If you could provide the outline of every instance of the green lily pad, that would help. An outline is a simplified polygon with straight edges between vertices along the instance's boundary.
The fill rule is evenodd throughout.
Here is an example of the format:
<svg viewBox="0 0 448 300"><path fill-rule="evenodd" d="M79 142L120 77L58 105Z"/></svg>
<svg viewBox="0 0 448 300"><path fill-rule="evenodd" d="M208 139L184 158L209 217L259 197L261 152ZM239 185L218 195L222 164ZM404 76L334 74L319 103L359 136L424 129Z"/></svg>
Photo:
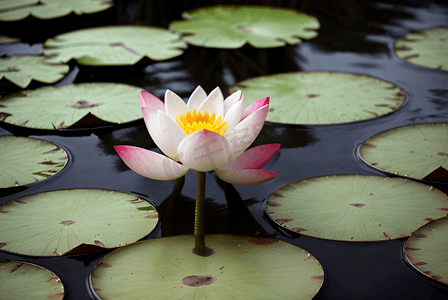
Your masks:
<svg viewBox="0 0 448 300"><path fill-rule="evenodd" d="M48 40L44 44L43 52L47 57L47 61L52 63L67 62L72 59L76 59L79 64L86 65L92 65L96 66L109 65L133 65L145 57L158 61L166 60L183 54L183 49L187 47L186 43L180 40L180 35L164 29L140 26L109 26L104 27L85 29L62 34Z"/></svg>
<svg viewBox="0 0 448 300"><path fill-rule="evenodd" d="M222 48L233 49L242 47L247 43L256 48L264 48L281 47L288 44L292 45L300 43L302 39L311 39L318 35L314 30L318 29L320 25L317 19L302 13L290 9L255 6L216 6L201 8L196 10L184 12L182 16L187 21L174 21L168 26L173 30L184 34L183 39L189 43L198 46L213 48Z"/></svg>
<svg viewBox="0 0 448 300"><path fill-rule="evenodd" d="M43 180L53 175L61 170L65 165L68 159L67 154L62 148L50 142L42 140L24 137L4 136L0 138L0 188L4 188L23 185Z"/></svg>
<svg viewBox="0 0 448 300"><path fill-rule="evenodd" d="M9 36L0 35L0 44L4 45L7 44L13 43L20 42L20 38L8 37Z"/></svg>
<svg viewBox="0 0 448 300"><path fill-rule="evenodd" d="M411 125L388 130L375 135L363 142L359 150L360 155L363 160L374 167L387 172L417 179L424 179L440 168L448 170L448 124L440 123L442 124L427 124ZM430 176L429 180L438 181L443 181L443 178L437 178L437 176Z"/></svg>
<svg viewBox="0 0 448 300"><path fill-rule="evenodd" d="M405 252L410 263L419 271L423 274L443 283L448 284L448 255L446 255L446 251L448 248L448 218L444 217L430 222L413 233L407 241L406 243Z"/></svg>
<svg viewBox="0 0 448 300"><path fill-rule="evenodd" d="M409 33L402 37L398 38L394 45L394 51L397 56L410 63L425 67L438 69L448 71L448 48L446 45L448 41L448 28L433 28Z"/></svg>
<svg viewBox="0 0 448 300"><path fill-rule="evenodd" d="M95 269L91 279L94 290L101 299L205 299L311 299L321 287L323 280L323 271L317 260L303 249L281 241L256 237L229 235L210 235L205 237L207 247L214 249L214 254L204 257L192 253L194 242L193 236L176 236L142 241L115 251L104 258Z"/></svg>
<svg viewBox="0 0 448 300"><path fill-rule="evenodd" d="M0 21L15 21L23 19L31 15L40 19L50 19L65 16L73 12L78 15L96 13L107 9L113 5L113 1L109 0L66 0L62 1L58 0L7 0L6 1L2 0L0 4Z"/></svg>
<svg viewBox="0 0 448 300"><path fill-rule="evenodd" d="M141 88L131 86L123 84L107 83L84 83L55 87L43 87L35 90L23 91L8 95L0 99L0 115L5 122L16 125L30 128L53 129L103 126L111 123L120 124L137 120L142 118L141 108L138 99Z"/></svg>
<svg viewBox="0 0 448 300"><path fill-rule="evenodd" d="M62 300L64 296L64 288L59 278L51 272L41 267L31 264L23 262L5 260L1 259L0 262L0 299L15 299L38 300L45 299Z"/></svg>
<svg viewBox="0 0 448 300"><path fill-rule="evenodd" d="M27 56L15 56L3 58L0 58L0 79L4 78L22 88L26 88L30 84L31 80L34 80L45 83L53 83L63 78L69 70L69 66L64 64L49 64L44 61L44 56Z"/></svg>
<svg viewBox="0 0 448 300"><path fill-rule="evenodd" d="M410 180L399 178L387 178L374 176L338 175L336 176L325 176L302 180L287 185L280 188L270 196L267 202L268 215L276 222L291 230L302 234L325 239L353 241L372 241L396 239L408 236L415 230L428 222L429 218L433 219L442 217L448 208L448 198L440 191L432 187Z"/></svg>
<svg viewBox="0 0 448 300"><path fill-rule="evenodd" d="M230 92L241 90L246 100L249 104L261 98L270 97L270 108L266 121L288 124L331 124L358 121L374 118L392 112L402 104L405 98L404 92L394 84L378 79L363 75L345 73L325 72L297 72L266 76L245 80L234 85L230 88Z"/></svg>
<svg viewBox="0 0 448 300"><path fill-rule="evenodd" d="M158 218L155 208L147 202L135 196L115 191L92 189L74 189L46 192L27 196L13 200L0 207L0 221L2 228L0 235L0 249L16 253L30 255L63 255L79 246L92 245L103 248L111 248L123 246L136 241L150 233L156 226Z"/></svg>

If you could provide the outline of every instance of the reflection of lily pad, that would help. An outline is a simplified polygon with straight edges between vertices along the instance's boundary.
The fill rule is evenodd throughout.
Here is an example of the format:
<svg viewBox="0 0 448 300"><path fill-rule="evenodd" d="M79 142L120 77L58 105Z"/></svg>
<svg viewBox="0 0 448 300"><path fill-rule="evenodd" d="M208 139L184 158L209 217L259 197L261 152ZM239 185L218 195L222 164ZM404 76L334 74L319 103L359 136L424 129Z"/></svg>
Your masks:
<svg viewBox="0 0 448 300"><path fill-rule="evenodd" d="M94 245L104 248L110 248L122 246L134 242L148 234L155 228L158 218L155 208L147 202L135 196L119 192L94 189L74 189L72 190L62 190L36 194L13 200L0 207L0 221L2 228L0 235L0 247L4 250L22 254L35 255L61 255L83 244Z"/></svg>
<svg viewBox="0 0 448 300"><path fill-rule="evenodd" d="M23 91L9 95L0 99L0 113L3 117L3 121L16 125L31 128L50 129L73 128L89 126L89 117L94 119L90 122L96 121L100 126L101 122L106 123L115 123L122 124L142 118L140 103L135 100L138 96L142 88L121 84L105 83L85 83L57 87L43 87L35 90Z"/></svg>
<svg viewBox="0 0 448 300"><path fill-rule="evenodd" d="M418 179L422 179L441 167L448 171L448 124L441 124L423 124L406 126L388 130L373 136L366 140L361 146L359 150L361 157L368 163L376 168L383 170L387 172ZM428 180L440 181L444 181L433 178Z"/></svg>
<svg viewBox="0 0 448 300"><path fill-rule="evenodd" d="M31 80L47 83L53 83L63 78L65 74L69 71L69 66L62 64L50 64L44 63L44 56L17 56L13 57L0 58L0 79L4 78L8 80L22 88L26 87L30 84Z"/></svg>
<svg viewBox="0 0 448 300"><path fill-rule="evenodd" d="M64 289L58 277L49 271L38 266L22 262L2 260L0 260L0 299L15 299L38 300L45 299L62 300L64 296Z"/></svg>
<svg viewBox="0 0 448 300"><path fill-rule="evenodd" d="M263 48L280 47L289 44L293 45L301 42L301 39L309 39L318 35L313 29L318 29L320 25L316 18L307 15L290 9L252 6L217 6L215 7L208 7L183 13L183 16L186 21L175 21L170 24L170 29L186 34L184 40L193 45L214 48L239 48L247 43L256 48Z"/></svg>
<svg viewBox="0 0 448 300"><path fill-rule="evenodd" d="M72 59L76 59L78 63L85 65L133 65L145 57L149 58L156 61L166 60L181 55L183 52L182 48L187 48L185 42L179 40L179 35L164 29L139 26L111 26L98 28L84 29L62 34L48 40L44 44L43 53L47 56L47 61L52 63L67 62Z"/></svg>
<svg viewBox="0 0 448 300"><path fill-rule="evenodd" d="M73 12L77 14L77 15L94 13L105 10L112 6L113 2L110 0L47 0L3 0L0 4L0 21L15 21L23 19L30 15L40 19L47 19L65 16Z"/></svg>
<svg viewBox="0 0 448 300"><path fill-rule="evenodd" d="M394 45L394 50L397 56L410 63L421 66L443 70L448 70L448 49L447 45L448 41L448 28L433 28L409 33L402 37L398 38Z"/></svg>
<svg viewBox="0 0 448 300"><path fill-rule="evenodd" d="M408 259L413 266L422 273L438 281L448 284L448 257L447 253L448 245L448 218L445 217L432 221L416 231L412 234L406 243L405 252Z"/></svg>
<svg viewBox="0 0 448 300"><path fill-rule="evenodd" d="M407 236L431 219L442 217L448 208L448 198L441 191L423 184L400 178L387 178L372 176L341 175L339 176L326 176L313 178L295 182L280 188L269 197L267 204L268 213L274 221L293 231L306 235L327 239L353 241L370 241L395 239Z"/></svg>
<svg viewBox="0 0 448 300"><path fill-rule="evenodd" d="M92 276L92 286L101 299L240 299L311 299L320 288L323 281L323 270L315 258L300 248L281 241L255 237L228 235L206 235L206 246L215 250L213 255L202 257L192 253L194 241L193 236L176 236L142 241L115 251L104 258L96 268Z"/></svg>
<svg viewBox="0 0 448 300"><path fill-rule="evenodd" d="M403 103L405 95L401 89L391 83L364 75L327 72L300 72L260 77L240 82L231 87L230 91L233 92L240 89L249 103L264 97L271 97L270 106L267 121L291 124L330 124L357 121L369 119L392 112Z"/></svg>
<svg viewBox="0 0 448 300"><path fill-rule="evenodd" d="M49 142L41 140L22 137L4 136L0 138L0 188L29 184L47 178L61 170L65 165L67 161L67 155L65 151L59 147Z"/></svg>

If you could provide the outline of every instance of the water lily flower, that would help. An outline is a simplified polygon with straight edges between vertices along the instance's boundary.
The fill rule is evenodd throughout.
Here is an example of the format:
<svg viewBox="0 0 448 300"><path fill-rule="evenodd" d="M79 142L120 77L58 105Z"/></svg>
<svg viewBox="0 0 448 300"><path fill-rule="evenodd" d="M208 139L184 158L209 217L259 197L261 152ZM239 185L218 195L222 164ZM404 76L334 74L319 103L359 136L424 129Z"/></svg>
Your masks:
<svg viewBox="0 0 448 300"><path fill-rule="evenodd" d="M235 92L224 100L221 90L217 87L208 95L199 85L191 95L187 103L169 89L165 94L165 103L145 90L141 92L140 97L144 120L151 137L155 143L166 156L142 148L130 146L115 146L116 151L128 167L140 175L157 180L167 180L176 179L184 175L190 168L202 172L214 170L222 180L235 184L245 185L262 183L276 177L278 173L260 169L279 149L279 144L264 145L245 151L258 135L265 121L268 112L269 98L262 98L245 108L243 96L240 90Z"/></svg>

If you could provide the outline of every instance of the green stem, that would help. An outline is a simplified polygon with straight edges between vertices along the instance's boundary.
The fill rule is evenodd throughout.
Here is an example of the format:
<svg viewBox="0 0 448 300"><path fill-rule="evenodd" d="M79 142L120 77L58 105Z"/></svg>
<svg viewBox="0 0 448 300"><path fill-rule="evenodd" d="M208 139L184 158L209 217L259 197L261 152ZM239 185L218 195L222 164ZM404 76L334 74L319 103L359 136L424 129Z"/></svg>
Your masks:
<svg viewBox="0 0 448 300"><path fill-rule="evenodd" d="M198 254L205 254L206 251L204 235L204 227L203 223L204 217L204 210L205 188L205 183L206 173L198 171L197 184L196 202L194 231L195 245L194 251Z"/></svg>

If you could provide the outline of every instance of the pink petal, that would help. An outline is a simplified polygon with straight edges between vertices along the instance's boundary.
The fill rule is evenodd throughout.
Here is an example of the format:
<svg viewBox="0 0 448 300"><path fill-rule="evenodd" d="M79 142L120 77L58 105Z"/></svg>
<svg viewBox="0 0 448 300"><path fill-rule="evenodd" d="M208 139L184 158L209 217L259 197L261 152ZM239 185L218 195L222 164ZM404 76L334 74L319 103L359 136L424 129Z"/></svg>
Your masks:
<svg viewBox="0 0 448 300"><path fill-rule="evenodd" d="M165 106L163 102L159 99L153 95L145 91L141 91L140 93L140 97L141 107L146 107L154 111L161 110L161 111L165 111Z"/></svg>
<svg viewBox="0 0 448 300"><path fill-rule="evenodd" d="M280 148L280 144L268 144L255 147L248 150L243 153L237 158L231 162L224 165L219 168L221 170L231 170L254 169L261 169L274 155L278 150Z"/></svg>
<svg viewBox="0 0 448 300"><path fill-rule="evenodd" d="M126 146L121 145L113 147L127 166L135 172L141 175L152 179L161 180L169 180L176 179L184 175L188 170L190 169L158 153L141 148L132 146Z"/></svg>
<svg viewBox="0 0 448 300"><path fill-rule="evenodd" d="M195 170L203 172L210 171L216 169L228 161L231 153L230 150L230 146L226 139L220 134L203 129L190 135L181 142L177 150L179 159L184 165Z"/></svg>
<svg viewBox="0 0 448 300"><path fill-rule="evenodd" d="M269 97L268 97L257 100L256 102L255 102L251 104L245 109L243 113L240 121L244 120L245 118L260 108L266 105L269 105Z"/></svg>
<svg viewBox="0 0 448 300"><path fill-rule="evenodd" d="M266 182L276 177L279 174L273 171L256 169L236 170L221 170L217 169L215 172L219 178L223 180L232 184L245 185L254 185Z"/></svg>

